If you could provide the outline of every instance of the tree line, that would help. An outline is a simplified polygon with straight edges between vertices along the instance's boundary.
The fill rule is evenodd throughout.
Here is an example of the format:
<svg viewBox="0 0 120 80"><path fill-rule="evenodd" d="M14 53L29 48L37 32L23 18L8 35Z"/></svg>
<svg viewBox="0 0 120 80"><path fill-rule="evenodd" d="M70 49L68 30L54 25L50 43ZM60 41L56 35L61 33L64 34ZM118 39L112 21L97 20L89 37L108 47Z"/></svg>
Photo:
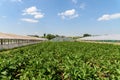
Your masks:
<svg viewBox="0 0 120 80"><path fill-rule="evenodd" d="M46 39L50 40L57 37L64 37L66 36L62 36L53 34L48 34L44 33L42 37L43 38L48 38ZM93 35L86 33L81 36L82 37L88 37ZM35 35L29 35L27 36L38 37L39 38L41 36Z"/></svg>

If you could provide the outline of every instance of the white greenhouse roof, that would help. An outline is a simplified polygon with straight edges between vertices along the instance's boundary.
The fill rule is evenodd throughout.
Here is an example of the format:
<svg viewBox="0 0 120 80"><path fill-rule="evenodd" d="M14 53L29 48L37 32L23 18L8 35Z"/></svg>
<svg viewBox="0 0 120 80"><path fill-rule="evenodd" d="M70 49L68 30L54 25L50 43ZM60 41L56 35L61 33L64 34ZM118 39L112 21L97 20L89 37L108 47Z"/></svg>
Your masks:
<svg viewBox="0 0 120 80"><path fill-rule="evenodd" d="M107 35L95 36L86 37L78 39L79 40L120 40L120 34L114 34L110 35Z"/></svg>
<svg viewBox="0 0 120 80"><path fill-rule="evenodd" d="M44 38L39 38L27 36L23 36L14 34L2 33L0 31L0 39L22 39L35 40L48 40Z"/></svg>

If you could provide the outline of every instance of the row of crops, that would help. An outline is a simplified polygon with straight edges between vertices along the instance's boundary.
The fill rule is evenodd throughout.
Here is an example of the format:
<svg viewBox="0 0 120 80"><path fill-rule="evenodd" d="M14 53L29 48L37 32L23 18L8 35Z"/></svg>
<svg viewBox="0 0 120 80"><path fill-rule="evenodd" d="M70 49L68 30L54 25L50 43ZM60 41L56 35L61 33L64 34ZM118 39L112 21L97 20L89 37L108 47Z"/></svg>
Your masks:
<svg viewBox="0 0 120 80"><path fill-rule="evenodd" d="M93 43L73 42L44 42L42 43L33 45L19 48L11 50L0 52L0 80L120 80L120 46L117 46L109 44L99 44Z"/></svg>

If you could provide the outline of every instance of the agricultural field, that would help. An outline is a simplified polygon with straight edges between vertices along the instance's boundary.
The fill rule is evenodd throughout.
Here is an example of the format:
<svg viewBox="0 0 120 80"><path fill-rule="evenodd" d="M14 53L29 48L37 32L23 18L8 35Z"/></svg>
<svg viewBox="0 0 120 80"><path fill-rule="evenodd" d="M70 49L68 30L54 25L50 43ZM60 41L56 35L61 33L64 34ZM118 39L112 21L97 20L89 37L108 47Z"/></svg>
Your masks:
<svg viewBox="0 0 120 80"><path fill-rule="evenodd" d="M19 48L5 51L0 52L0 80L120 80L120 46L116 45L108 44L88 43L80 42L44 42L37 44Z"/></svg>

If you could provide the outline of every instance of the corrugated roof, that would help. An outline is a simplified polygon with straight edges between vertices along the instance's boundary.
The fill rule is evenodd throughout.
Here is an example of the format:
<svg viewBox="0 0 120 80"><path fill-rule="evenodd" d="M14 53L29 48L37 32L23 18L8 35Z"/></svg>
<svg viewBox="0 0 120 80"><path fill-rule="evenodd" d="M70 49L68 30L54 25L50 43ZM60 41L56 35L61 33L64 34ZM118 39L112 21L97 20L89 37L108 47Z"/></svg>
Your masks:
<svg viewBox="0 0 120 80"><path fill-rule="evenodd" d="M44 38L39 38L27 36L23 36L14 34L2 33L0 31L0 39L22 39L35 40L48 40Z"/></svg>

